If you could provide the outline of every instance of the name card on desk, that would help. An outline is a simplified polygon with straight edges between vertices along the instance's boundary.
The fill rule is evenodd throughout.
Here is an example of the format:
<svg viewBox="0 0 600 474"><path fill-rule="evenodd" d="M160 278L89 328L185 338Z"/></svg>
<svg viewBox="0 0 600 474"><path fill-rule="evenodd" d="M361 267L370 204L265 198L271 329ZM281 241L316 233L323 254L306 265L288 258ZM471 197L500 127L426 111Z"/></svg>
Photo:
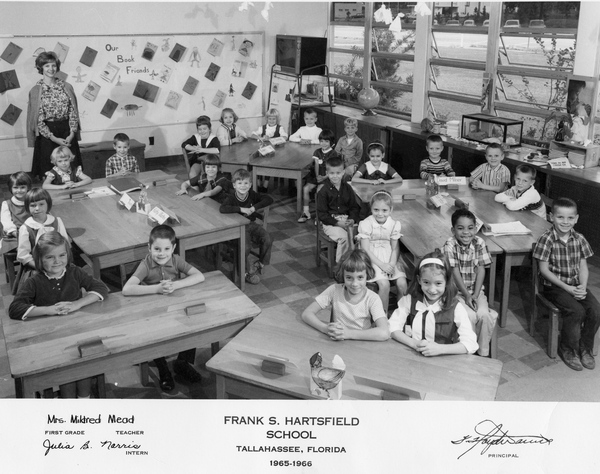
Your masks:
<svg viewBox="0 0 600 474"><path fill-rule="evenodd" d="M448 177L436 176L434 179L436 180L438 185L442 186L451 185L466 185L467 183L467 178L465 177Z"/></svg>
<svg viewBox="0 0 600 474"><path fill-rule="evenodd" d="M119 203L123 205L127 210L131 210L134 205L135 205L135 201L126 193L123 193L119 201Z"/></svg>
<svg viewBox="0 0 600 474"><path fill-rule="evenodd" d="M160 225L164 224L169 218L171 216L165 212L157 206L158 207L154 207L148 214L148 217L155 221Z"/></svg>
<svg viewBox="0 0 600 474"><path fill-rule="evenodd" d="M270 138L269 141L272 146L277 146L285 144L286 140L284 138L280 137L272 137L274 138Z"/></svg>
<svg viewBox="0 0 600 474"><path fill-rule="evenodd" d="M271 154L273 154L275 151L273 147L274 146L268 145L266 146L264 146L258 149L258 153L259 151L260 155L265 156Z"/></svg>
<svg viewBox="0 0 600 474"><path fill-rule="evenodd" d="M447 203L447 201L442 195L438 194L435 195L430 197L429 200L433 205L438 208Z"/></svg>

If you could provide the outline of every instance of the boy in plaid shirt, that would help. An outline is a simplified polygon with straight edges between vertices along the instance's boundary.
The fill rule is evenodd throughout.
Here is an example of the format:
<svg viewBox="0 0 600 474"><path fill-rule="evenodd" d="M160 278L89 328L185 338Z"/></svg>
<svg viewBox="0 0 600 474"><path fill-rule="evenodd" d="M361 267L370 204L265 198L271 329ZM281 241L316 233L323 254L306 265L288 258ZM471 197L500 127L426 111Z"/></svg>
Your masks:
<svg viewBox="0 0 600 474"><path fill-rule="evenodd" d="M589 272L586 259L593 255L593 251L584 236L573 229L578 217L577 203L568 198L557 198L552 205L552 211L550 215L553 227L540 236L534 247L533 255L539 262L539 269L543 282L543 295L560 309L563 323L558 353L568 367L579 372L584 367L591 370L596 366L592 352L595 335L600 325L600 306L597 300L587 289Z"/></svg>
<svg viewBox="0 0 600 474"><path fill-rule="evenodd" d="M458 298L466 307L469 318L478 337L479 348L476 354L488 357L491 336L497 321L498 313L489 307L483 286L486 266L491 264L491 258L484 240L476 235L476 218L471 212L465 209L458 209L451 217L453 236L448 239L444 246L444 253L447 257L452 270L455 282L459 290Z"/></svg>
<svg viewBox="0 0 600 474"><path fill-rule="evenodd" d="M125 133L117 133L113 140L113 146L117 154L112 155L107 161L105 167L105 173L106 177L113 175L125 175L129 173L139 173L140 171L136 158L128 153L130 145L130 139Z"/></svg>

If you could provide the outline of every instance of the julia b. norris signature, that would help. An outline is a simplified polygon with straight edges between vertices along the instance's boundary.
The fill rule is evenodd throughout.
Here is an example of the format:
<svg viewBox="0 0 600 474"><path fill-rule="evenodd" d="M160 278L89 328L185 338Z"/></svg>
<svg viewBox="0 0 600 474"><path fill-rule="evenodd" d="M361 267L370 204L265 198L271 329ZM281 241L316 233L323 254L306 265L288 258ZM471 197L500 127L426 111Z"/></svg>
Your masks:
<svg viewBox="0 0 600 474"><path fill-rule="evenodd" d="M456 445L463 444L472 445L457 458L457 460L472 450L479 446L482 447L480 455L484 455L492 446L537 444L542 445L549 444L554 440L541 435L518 435L510 433L508 429L504 429L502 424L497 424L491 420L483 420L475 425L474 430L475 436L469 435L465 435L460 439L450 442Z"/></svg>

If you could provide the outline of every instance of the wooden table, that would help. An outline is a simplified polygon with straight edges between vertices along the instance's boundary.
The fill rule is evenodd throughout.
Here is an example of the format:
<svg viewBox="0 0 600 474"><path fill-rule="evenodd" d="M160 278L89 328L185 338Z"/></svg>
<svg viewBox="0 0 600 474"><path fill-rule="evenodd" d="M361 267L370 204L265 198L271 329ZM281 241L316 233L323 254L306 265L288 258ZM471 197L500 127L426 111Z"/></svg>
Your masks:
<svg viewBox="0 0 600 474"><path fill-rule="evenodd" d="M429 399L477 400L494 401L503 365L500 361L471 355L454 355L427 358L394 340L383 342L361 341L333 341L324 334L303 323L298 316L271 313L259 316L207 363L206 367L216 374L217 398L226 398L233 396L257 399L306 399L317 398L309 392L310 373L309 359L317 351L321 352L325 361L330 361L336 353L341 357L346 365L346 374L343 380L343 399L377 400L382 398L382 390L357 383L353 377L360 376L396 387L396 392L405 393L409 391L419 392L420 398ZM298 366L282 376L262 372L259 360L240 354L238 350L253 352L259 349L261 353L285 357ZM327 320L329 313L325 310L320 316Z"/></svg>
<svg viewBox="0 0 600 474"><path fill-rule="evenodd" d="M302 210L302 179L304 174L306 174L306 167L312 163L313 151L318 147L315 145L301 145L298 143L287 142L283 145L275 148L275 152L274 156L251 158L249 163L252 168L253 189L257 191L257 176L261 176L278 177L292 179L296 181L297 196L297 211L299 214Z"/></svg>
<svg viewBox="0 0 600 474"><path fill-rule="evenodd" d="M68 199L69 191L56 191L52 213L61 217L71 238L90 260L92 265L94 276L99 279L101 269L144 259L148 252L148 238L151 228L145 215L118 209L118 195L75 201ZM146 183L167 179L168 184L160 186L151 186L148 190L148 199L153 204L160 203L174 212L181 222L173 225L178 239L179 254L184 258L187 250L230 240L239 240L239 255L243 256L245 252L245 226L249 221L243 216L236 214L220 214L218 203L210 198L192 202L189 196L175 196L176 191L180 188L180 183L161 171L138 174L139 181ZM245 289L245 259L240 257L240 289ZM79 192L108 184L106 179L99 179L88 186L75 189ZM133 198L137 200L137 193L132 193Z"/></svg>
<svg viewBox="0 0 600 474"><path fill-rule="evenodd" d="M260 308L256 305L219 271L205 273L206 279L202 284L178 290L170 295L124 296L120 293L112 293L102 302L93 303L70 315L37 318L24 321L10 320L5 311L2 320L11 374L14 379L17 397L33 397L36 392L61 384L104 373L119 370L163 356L221 341L233 337L260 312ZM78 350L78 342L96 336L101 338L106 348L104 353L81 357ZM187 316L184 308L195 302L205 302L206 313Z"/></svg>
<svg viewBox="0 0 600 474"><path fill-rule="evenodd" d="M222 146L220 150L219 156L221 164L221 170L232 174L239 169L248 169L250 159L250 155L256 152L260 145L258 140L250 138L248 140L228 146Z"/></svg>

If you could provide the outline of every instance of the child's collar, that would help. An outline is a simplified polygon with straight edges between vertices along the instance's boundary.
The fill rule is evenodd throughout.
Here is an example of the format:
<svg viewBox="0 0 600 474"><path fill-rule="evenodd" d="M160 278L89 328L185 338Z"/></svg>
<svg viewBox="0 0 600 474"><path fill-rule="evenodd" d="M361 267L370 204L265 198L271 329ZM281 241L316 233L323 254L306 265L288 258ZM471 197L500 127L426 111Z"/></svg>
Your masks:
<svg viewBox="0 0 600 474"><path fill-rule="evenodd" d="M235 194L236 198L240 201L245 201L248 199L250 192L249 190L242 198L240 194L236 189Z"/></svg>

